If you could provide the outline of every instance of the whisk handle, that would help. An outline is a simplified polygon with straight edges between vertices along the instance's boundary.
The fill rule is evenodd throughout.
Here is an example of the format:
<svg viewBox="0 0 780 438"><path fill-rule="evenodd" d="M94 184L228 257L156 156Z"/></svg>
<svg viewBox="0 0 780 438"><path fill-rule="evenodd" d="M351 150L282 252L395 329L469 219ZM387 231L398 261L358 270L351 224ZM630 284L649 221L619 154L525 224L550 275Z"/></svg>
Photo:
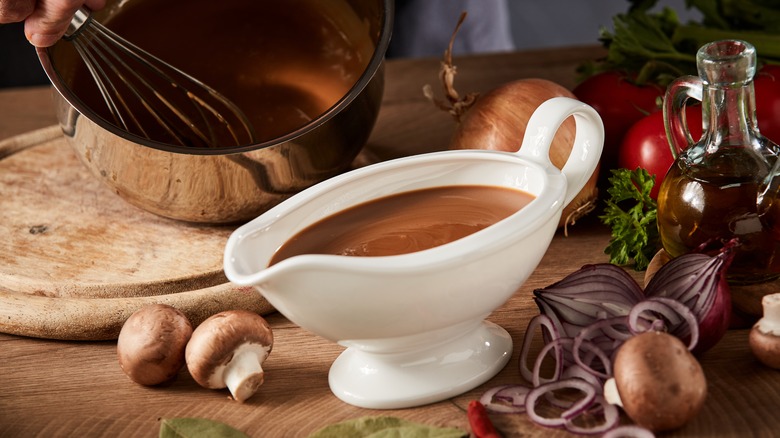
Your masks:
<svg viewBox="0 0 780 438"><path fill-rule="evenodd" d="M66 31L63 37L64 39L69 40L76 38L81 29L92 20L92 11L86 7L82 6L82 7L78 9L72 18Z"/></svg>

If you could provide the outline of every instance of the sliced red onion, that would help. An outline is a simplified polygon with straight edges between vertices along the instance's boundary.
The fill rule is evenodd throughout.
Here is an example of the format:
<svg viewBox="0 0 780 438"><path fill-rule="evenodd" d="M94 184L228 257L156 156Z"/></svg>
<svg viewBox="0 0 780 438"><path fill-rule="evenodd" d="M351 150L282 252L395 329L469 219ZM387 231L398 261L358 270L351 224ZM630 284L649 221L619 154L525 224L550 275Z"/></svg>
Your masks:
<svg viewBox="0 0 780 438"><path fill-rule="evenodd" d="M682 321L682 318L676 315L674 311L663 304L660 304L656 301L646 300L633 307L627 318L627 323L633 335L641 334L646 331L668 331L669 325L675 325Z"/></svg>
<svg viewBox="0 0 780 438"><path fill-rule="evenodd" d="M587 339L607 356L612 356L622 343L633 335L628 325L626 316L618 316L599 320L587 326L582 328L575 338ZM575 346L575 354L579 348ZM590 349L593 354L596 350ZM583 357L580 355L580 362Z"/></svg>
<svg viewBox="0 0 780 438"><path fill-rule="evenodd" d="M681 339L688 339L688 350L695 350L698 345L700 338L699 322L693 310L676 300L671 298L661 297L652 297L646 301L653 301L662 303L672 309L685 320L685 324L679 324L670 329L670 334L674 335Z"/></svg>
<svg viewBox="0 0 780 438"><path fill-rule="evenodd" d="M624 341L633 336L627 326L626 318L622 316L616 317L605 319L594 324L595 328L601 329L604 335L614 340ZM624 327L624 330L620 330L619 327Z"/></svg>
<svg viewBox="0 0 780 438"><path fill-rule="evenodd" d="M694 353L701 353L711 348L722 338L729 326L731 314L731 294L726 278L727 271L735 255L734 249L739 243L734 239L725 243L717 255L711 256L697 252L688 253L675 258L662 266L652 278L645 290L647 297L667 297L681 302L692 310L697 319L700 336Z"/></svg>
<svg viewBox="0 0 780 438"><path fill-rule="evenodd" d="M506 414L513 413L521 413L525 411L525 396L521 397L513 395L510 390L518 393L522 392L517 388L523 388L526 395L530 389L521 385L502 385L490 389L481 396L480 401L488 411L495 413L502 413Z"/></svg>
<svg viewBox="0 0 780 438"><path fill-rule="evenodd" d="M560 380L544 384L534 388L527 394L525 406L527 414L531 420L540 425L551 427L558 427L563 426L572 418L587 409L597 396L595 388L584 380L574 378L572 379ZM557 417L546 417L541 415L536 412L537 400L548 393L554 391L564 390L562 389L574 389L583 393L583 397L578 400L569 408Z"/></svg>
<svg viewBox="0 0 780 438"><path fill-rule="evenodd" d="M578 378L584 380L592 385L596 388L598 394L601 394L603 391L603 382L597 377L577 364L575 364L566 368L561 375L561 379Z"/></svg>
<svg viewBox="0 0 780 438"><path fill-rule="evenodd" d="M580 426L574 423L574 418L569 419L564 425L565 429L572 433L587 435L601 434L614 428L618 423L620 419L620 415L617 407L607 402L604 397L600 395L596 395L593 401L589 407L587 413L591 414L595 412L594 405L597 405L604 419L603 423L593 426Z"/></svg>
<svg viewBox="0 0 780 438"><path fill-rule="evenodd" d="M602 438L656 438L653 432L643 427L637 425L629 424L627 425L621 425L609 430L602 435Z"/></svg>
<svg viewBox="0 0 780 438"><path fill-rule="evenodd" d="M559 380L561 374L563 370L562 354L561 353L567 347L570 349L573 344L573 340L570 338L557 338L547 343L543 346L534 362L534 366L532 370L531 382L534 387L537 387L543 384ZM545 358L551 349L555 352L554 362L554 370L552 378L547 379L541 377L541 368Z"/></svg>
<svg viewBox="0 0 780 438"><path fill-rule="evenodd" d="M538 328L546 329L548 339L558 339L560 336L556 326L547 315L541 314L532 318L527 326L523 341L519 358L521 374L526 381L531 382L534 380L534 372L528 366L528 357L534 336ZM556 364L563 364L562 350L556 348L555 355ZM558 369L555 374L558 375Z"/></svg>
<svg viewBox="0 0 780 438"><path fill-rule="evenodd" d="M502 399L510 401L513 405L518 406L524 407L526 398L531 389L530 387L523 385L509 385L509 386L499 391L496 395L496 397Z"/></svg>
<svg viewBox="0 0 780 438"><path fill-rule="evenodd" d="M697 345L699 338L699 327L697 319L692 310L680 302L671 298L661 297L652 297L634 306L628 316L628 326L638 333L642 331L639 327L641 316L648 311L665 317L667 325L666 326L668 332L684 340L688 340L688 349L692 351Z"/></svg>
<svg viewBox="0 0 780 438"><path fill-rule="evenodd" d="M575 363L598 378L607 379L611 376L611 361L605 352L590 341L585 338L582 334L588 334L584 329L582 333L575 338L572 348L572 353L574 357ZM582 358L581 352L583 348L587 350L600 360L604 371L601 371L590 365L591 360L585 361Z"/></svg>
<svg viewBox="0 0 780 438"><path fill-rule="evenodd" d="M592 384L597 393L601 393L604 383L600 381L598 377L587 371L575 363L565 367L561 367L562 371L556 379L542 379L540 376L540 370L543 358L549 350L543 349L538 356L534 369L534 377L533 386L536 387L559 380L564 380L570 378L580 378L588 383ZM553 391L550 391L545 394L545 398L551 405L564 410L571 408L574 401L570 399L564 399L556 397ZM547 347L553 343L558 343L562 349L573 350L574 340L570 338L560 338L544 346ZM582 374L587 375L588 377L573 375L564 376L567 370L577 369L582 370Z"/></svg>

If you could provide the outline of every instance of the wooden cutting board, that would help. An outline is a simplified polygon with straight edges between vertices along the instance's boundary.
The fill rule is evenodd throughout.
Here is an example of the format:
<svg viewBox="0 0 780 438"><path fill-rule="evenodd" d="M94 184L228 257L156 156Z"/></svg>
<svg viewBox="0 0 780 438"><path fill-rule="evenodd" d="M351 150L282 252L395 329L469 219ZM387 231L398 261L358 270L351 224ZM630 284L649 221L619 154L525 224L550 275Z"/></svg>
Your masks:
<svg viewBox="0 0 780 438"><path fill-rule="evenodd" d="M159 217L126 203L85 169L64 139L58 126L51 126L0 142L0 332L53 339L82 340L115 339L127 316L144 304L158 302L168 303L183 310L196 324L213 313L230 308L248 309L263 314L274 310L255 290L231 285L222 272L222 260L225 242L235 227L188 224Z"/></svg>

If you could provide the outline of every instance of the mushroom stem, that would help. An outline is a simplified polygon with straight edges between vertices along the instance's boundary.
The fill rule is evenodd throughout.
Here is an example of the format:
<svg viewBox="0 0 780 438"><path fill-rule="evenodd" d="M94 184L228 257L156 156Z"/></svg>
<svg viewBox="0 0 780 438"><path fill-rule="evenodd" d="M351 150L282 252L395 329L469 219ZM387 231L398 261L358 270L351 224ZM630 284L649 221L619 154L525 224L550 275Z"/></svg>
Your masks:
<svg viewBox="0 0 780 438"><path fill-rule="evenodd" d="M616 382L615 378L609 378L604 384L603 390L603 394L606 401L610 404L619 406L623 408L623 404L618 391Z"/></svg>
<svg viewBox="0 0 780 438"><path fill-rule="evenodd" d="M188 370L197 383L207 388L218 389L228 387L235 401L243 402L254 394L263 383L265 374L260 364L270 355L273 344L273 332L265 319L256 313L243 310L229 310L211 316L195 329L187 346L185 354Z"/></svg>
<svg viewBox="0 0 780 438"><path fill-rule="evenodd" d="M771 295L766 295L762 298L763 316L757 323L758 329L765 334L770 334L776 336L780 336L780 294L769 294Z"/></svg>
<svg viewBox="0 0 780 438"><path fill-rule="evenodd" d="M259 344L244 344L236 350L232 360L225 366L224 375L224 381L236 401L243 402L255 394L264 381L264 372L261 365L269 353L269 348Z"/></svg>
<svg viewBox="0 0 780 438"><path fill-rule="evenodd" d="M772 368L780 369L780 293L774 293L762 297L763 316L752 328L749 335L749 345L754 355L764 364Z"/></svg>

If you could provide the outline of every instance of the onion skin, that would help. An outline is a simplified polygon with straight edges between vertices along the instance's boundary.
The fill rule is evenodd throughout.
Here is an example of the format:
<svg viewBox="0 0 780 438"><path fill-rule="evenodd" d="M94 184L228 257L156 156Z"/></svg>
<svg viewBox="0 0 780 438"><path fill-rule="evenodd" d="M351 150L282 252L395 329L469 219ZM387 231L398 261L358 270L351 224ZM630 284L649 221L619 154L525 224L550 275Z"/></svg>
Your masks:
<svg viewBox="0 0 780 438"><path fill-rule="evenodd" d="M530 78L509 82L481 95L457 118L460 122L450 142L449 149L480 149L515 152L520 148L530 116L543 102L554 97L567 97L576 99L573 93L566 88L552 81L536 78ZM594 173L577 196L564 208L559 226L572 223L578 218L592 210L598 192L596 186L599 172L598 167ZM559 169L563 167L571 151L576 131L575 122L571 117L562 124L553 139L550 155L551 162Z"/></svg>

